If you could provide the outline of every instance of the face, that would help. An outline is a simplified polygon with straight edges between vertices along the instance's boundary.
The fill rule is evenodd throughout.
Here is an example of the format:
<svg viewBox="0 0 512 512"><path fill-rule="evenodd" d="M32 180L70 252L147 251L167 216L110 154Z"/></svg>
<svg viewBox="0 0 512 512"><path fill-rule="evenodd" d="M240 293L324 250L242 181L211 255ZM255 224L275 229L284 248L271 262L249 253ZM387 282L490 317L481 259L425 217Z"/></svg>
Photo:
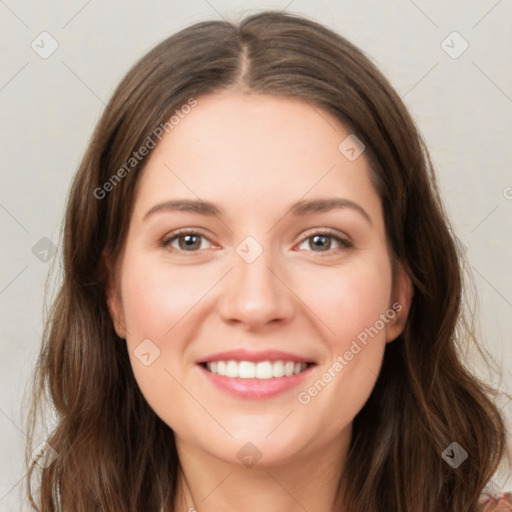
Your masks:
<svg viewBox="0 0 512 512"><path fill-rule="evenodd" d="M350 438L352 420L365 404L377 379L386 343L396 338L403 328L410 301L410 283L398 266L394 281L380 200L370 180L369 167L364 152L355 160L338 148L350 133L326 112L300 100L228 92L199 97L197 106L153 149L139 183L125 246L107 295L116 330L126 340L134 375L145 397L158 416L174 430L178 444L227 462L242 464L247 456L270 466L327 450L336 454Z"/></svg>

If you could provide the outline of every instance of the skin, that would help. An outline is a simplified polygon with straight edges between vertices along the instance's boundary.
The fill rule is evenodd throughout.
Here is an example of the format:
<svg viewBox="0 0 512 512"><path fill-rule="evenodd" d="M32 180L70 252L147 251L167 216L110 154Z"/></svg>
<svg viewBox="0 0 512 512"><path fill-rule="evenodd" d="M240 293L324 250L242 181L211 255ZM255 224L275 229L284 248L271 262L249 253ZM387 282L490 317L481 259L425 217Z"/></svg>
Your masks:
<svg viewBox="0 0 512 512"><path fill-rule="evenodd" d="M198 106L153 149L140 180L126 243L120 260L112 263L107 299L117 333L126 340L134 375L147 401L161 419L173 429L184 475L178 487L177 511L194 507L200 512L246 511L291 512L307 510L330 512L351 437L353 419L366 402L378 376L386 343L393 341L403 330L411 299L411 283L398 264L394 282L380 199L371 183L365 154L350 162L337 148L350 133L331 114L300 100L229 91L198 97ZM301 355L317 363L303 385L264 400L235 397L217 389L205 378L195 361L213 353L240 348L252 350L278 349ZM308 404L299 403L296 395L312 386L350 346L353 340L397 302L403 307ZM345 208L298 217L287 214L295 201L330 197L350 199L366 211L372 223L354 209ZM222 210L222 216L207 216L179 211L160 211L143 218L158 203L178 198L210 200ZM164 248L159 243L180 228L194 228L204 235L188 253L182 237ZM250 234L264 251L253 263L247 263L235 250ZM133 353L143 339L150 339L161 351L159 356L147 367ZM250 441L261 452L261 459L250 469L236 455ZM316 245L310 237L328 228L353 244L348 248L330 237Z"/></svg>

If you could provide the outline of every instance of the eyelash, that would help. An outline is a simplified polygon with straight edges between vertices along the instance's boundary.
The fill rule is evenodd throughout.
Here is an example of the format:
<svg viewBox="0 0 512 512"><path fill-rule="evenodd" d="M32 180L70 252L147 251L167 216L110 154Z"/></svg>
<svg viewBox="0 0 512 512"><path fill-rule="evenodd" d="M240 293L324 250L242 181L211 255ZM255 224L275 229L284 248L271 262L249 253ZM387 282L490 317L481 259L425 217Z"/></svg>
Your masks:
<svg viewBox="0 0 512 512"><path fill-rule="evenodd" d="M327 237L333 239L340 244L341 247L335 248L324 252L320 251L319 254L329 256L340 250L353 248L353 244L349 240L342 238L335 233L328 229L327 229L314 232L302 239L299 245L311 238L318 235ZM172 242L185 235L192 235L201 237L207 240L209 240L205 235L195 230L183 229L171 233L160 241L159 245L172 251L172 252L191 253L199 252L201 250L187 251L169 247ZM308 251L312 253L316 251Z"/></svg>

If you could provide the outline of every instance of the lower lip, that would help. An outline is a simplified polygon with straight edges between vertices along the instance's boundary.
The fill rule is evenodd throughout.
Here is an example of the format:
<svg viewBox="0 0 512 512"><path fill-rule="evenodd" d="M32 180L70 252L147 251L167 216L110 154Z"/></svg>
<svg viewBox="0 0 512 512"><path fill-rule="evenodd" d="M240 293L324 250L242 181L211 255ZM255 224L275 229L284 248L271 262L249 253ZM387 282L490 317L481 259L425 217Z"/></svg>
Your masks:
<svg viewBox="0 0 512 512"><path fill-rule="evenodd" d="M286 377L282 377L267 379L245 379L222 376L212 373L199 364L198 366L209 381L219 389L223 391L242 398L263 399L272 397L288 390L298 385L308 376L315 365L311 365L305 370L299 374Z"/></svg>

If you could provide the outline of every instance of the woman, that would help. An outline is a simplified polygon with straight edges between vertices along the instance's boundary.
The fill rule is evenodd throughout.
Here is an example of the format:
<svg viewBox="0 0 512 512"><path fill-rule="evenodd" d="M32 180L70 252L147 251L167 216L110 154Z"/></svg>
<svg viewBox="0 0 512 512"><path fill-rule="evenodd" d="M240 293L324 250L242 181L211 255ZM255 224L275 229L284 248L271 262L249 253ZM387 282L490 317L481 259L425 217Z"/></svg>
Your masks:
<svg viewBox="0 0 512 512"><path fill-rule="evenodd" d="M32 462L32 469L42 466L39 497L31 500L37 510L166 511L260 510L451 512L510 509L508 497L485 498L485 488L506 452L505 427L490 390L461 363L460 348L473 339L461 312L462 262L439 196L427 151L406 109L388 82L361 52L342 37L305 18L267 11L244 19L238 27L226 22L201 22L168 38L137 63L118 87L99 122L70 192L64 231L64 279L45 332L34 397L38 406L46 388L57 413L57 425L49 437L43 465Z"/></svg>

